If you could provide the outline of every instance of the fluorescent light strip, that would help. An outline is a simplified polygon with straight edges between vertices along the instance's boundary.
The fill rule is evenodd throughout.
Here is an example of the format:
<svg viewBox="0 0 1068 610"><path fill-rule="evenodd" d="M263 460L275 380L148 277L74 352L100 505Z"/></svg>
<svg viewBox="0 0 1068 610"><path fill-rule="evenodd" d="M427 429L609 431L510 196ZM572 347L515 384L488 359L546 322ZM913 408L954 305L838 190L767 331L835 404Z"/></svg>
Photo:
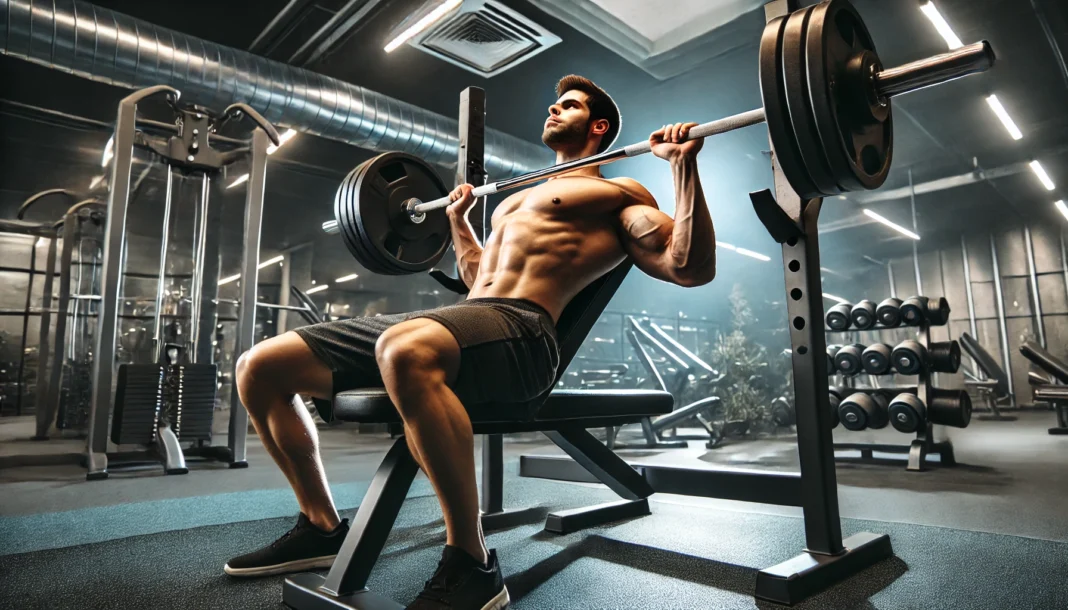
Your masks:
<svg viewBox="0 0 1068 610"><path fill-rule="evenodd" d="M312 294L323 291L329 288L329 284L322 284L324 285L319 285L309 289L304 293L308 294Z"/></svg>
<svg viewBox="0 0 1068 610"><path fill-rule="evenodd" d="M901 226L874 212L869 209L865 209L864 214L914 240L920 240L920 236L917 234Z"/></svg>
<svg viewBox="0 0 1068 610"><path fill-rule="evenodd" d="M1029 164L1032 170L1042 183L1045 188L1050 191L1054 190L1056 187L1053 182L1040 163L1036 159Z"/></svg>
<svg viewBox="0 0 1068 610"><path fill-rule="evenodd" d="M926 2L920 6L921 11L925 14L935 27L938 33L943 37L950 49L956 49L962 47L963 43L955 33L935 6L933 2Z"/></svg>
<svg viewBox="0 0 1068 610"><path fill-rule="evenodd" d="M348 281L355 279L359 277L358 274L352 274L341 277L335 280L336 283L340 283Z"/></svg>
<svg viewBox="0 0 1068 610"><path fill-rule="evenodd" d="M224 278L219 281L219 286L224 285L239 280L241 276L239 273L235 275Z"/></svg>
<svg viewBox="0 0 1068 610"><path fill-rule="evenodd" d="M246 172L246 174L240 176L235 180L230 185L226 187L228 189L233 188L248 181L250 176Z"/></svg>
<svg viewBox="0 0 1068 610"><path fill-rule="evenodd" d="M1057 210L1059 210L1064 217L1068 220L1068 207L1063 200L1059 200L1054 203Z"/></svg>
<svg viewBox="0 0 1068 610"><path fill-rule="evenodd" d="M739 247L736 248L736 252L742 255L747 256L765 262L772 260L768 256L743 248Z"/></svg>
<svg viewBox="0 0 1068 610"><path fill-rule="evenodd" d="M262 269L275 263L283 262L284 258L284 255L279 255L275 257L263 262L258 265L258 269Z"/></svg>
<svg viewBox="0 0 1068 610"><path fill-rule="evenodd" d="M839 303L848 303L849 301L841 297L827 293L823 293L822 296L827 299L835 301Z"/></svg>
<svg viewBox="0 0 1068 610"><path fill-rule="evenodd" d="M723 248L732 251L736 252L742 255L766 262L771 260L770 258L760 253L740 247L724 242L717 241L716 243L717 247Z"/></svg>
<svg viewBox="0 0 1068 610"><path fill-rule="evenodd" d="M461 4L463 0L448 0L440 5L407 29L387 44L384 48L385 52L391 52L424 30Z"/></svg>
<svg viewBox="0 0 1068 610"><path fill-rule="evenodd" d="M279 144L276 146L272 144L267 148L266 152L269 156L273 154L287 142L295 136L297 132L291 128L279 135Z"/></svg>
<svg viewBox="0 0 1068 610"><path fill-rule="evenodd" d="M1023 137L1022 133L1009 115L999 100L996 95L991 95L986 98L988 104L1014 140L1019 140Z"/></svg>

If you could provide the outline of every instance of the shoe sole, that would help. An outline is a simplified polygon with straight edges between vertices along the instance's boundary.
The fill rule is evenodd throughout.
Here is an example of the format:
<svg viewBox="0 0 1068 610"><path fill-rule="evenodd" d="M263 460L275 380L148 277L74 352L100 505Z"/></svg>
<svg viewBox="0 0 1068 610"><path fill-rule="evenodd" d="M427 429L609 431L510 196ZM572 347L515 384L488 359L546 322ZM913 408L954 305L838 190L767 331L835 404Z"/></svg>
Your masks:
<svg viewBox="0 0 1068 610"><path fill-rule="evenodd" d="M500 593L499 593L485 605L483 606L481 610L507 610L510 606L510 599L508 591L506 587L503 587Z"/></svg>
<svg viewBox="0 0 1068 610"><path fill-rule="evenodd" d="M238 577L272 576L307 570L330 568L337 555L329 556L298 560L275 565L249 568L232 568L228 564L224 566L224 572L228 575Z"/></svg>

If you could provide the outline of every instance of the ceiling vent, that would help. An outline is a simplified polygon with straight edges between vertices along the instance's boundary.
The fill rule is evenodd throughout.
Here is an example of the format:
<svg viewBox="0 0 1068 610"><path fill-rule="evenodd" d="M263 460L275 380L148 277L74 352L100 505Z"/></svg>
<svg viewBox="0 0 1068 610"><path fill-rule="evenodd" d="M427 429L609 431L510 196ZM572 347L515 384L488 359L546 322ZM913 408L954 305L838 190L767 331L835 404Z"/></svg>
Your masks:
<svg viewBox="0 0 1068 610"><path fill-rule="evenodd" d="M486 78L497 75L559 43L561 39L530 19L494 0L465 0L460 8L431 28L411 39L408 43L427 53Z"/></svg>

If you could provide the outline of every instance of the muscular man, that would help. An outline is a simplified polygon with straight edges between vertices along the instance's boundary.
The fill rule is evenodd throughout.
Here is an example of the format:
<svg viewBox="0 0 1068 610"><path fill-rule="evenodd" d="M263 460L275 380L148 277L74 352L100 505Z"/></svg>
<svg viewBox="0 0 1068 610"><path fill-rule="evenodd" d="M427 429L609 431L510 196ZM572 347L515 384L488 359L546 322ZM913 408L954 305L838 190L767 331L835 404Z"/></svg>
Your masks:
<svg viewBox="0 0 1068 610"><path fill-rule="evenodd" d="M501 610L509 603L495 552L487 549L480 524L472 429L465 405L519 403L538 396L553 385L559 358L554 324L569 301L587 285L629 257L639 269L655 278L686 287L709 283L715 275L715 238L712 220L698 179L696 157L703 141L680 142L693 124L665 125L650 136L653 154L670 162L677 200L673 218L660 211L650 193L632 178L603 179L596 167L580 169L511 195L494 210L490 239L480 247L466 216L474 203L469 184L452 191L448 213L461 278L471 289L467 299L454 305L414 313L339 321L304 327L260 343L238 360L237 379L240 396L264 445L294 488L301 510L296 527L268 547L230 560L224 570L234 576L278 574L330 566L348 530L347 521L340 519L328 488L313 421L294 395L303 394L329 399L337 392L358 387L385 387L403 420L406 443L435 490L443 512L448 537L440 564L410 609ZM587 78L571 75L557 83L557 101L549 107L542 138L561 163L600 152L612 145L622 122L614 100Z"/></svg>

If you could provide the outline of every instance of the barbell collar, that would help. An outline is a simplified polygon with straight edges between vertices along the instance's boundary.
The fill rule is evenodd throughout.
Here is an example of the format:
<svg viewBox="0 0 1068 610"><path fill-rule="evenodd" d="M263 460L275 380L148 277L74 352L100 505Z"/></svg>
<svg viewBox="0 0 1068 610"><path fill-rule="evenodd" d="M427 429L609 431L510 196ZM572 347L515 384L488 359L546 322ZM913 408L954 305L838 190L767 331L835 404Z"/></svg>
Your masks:
<svg viewBox="0 0 1068 610"><path fill-rule="evenodd" d="M324 233L331 234L339 234L340 232L339 224L337 220L330 220L322 223L322 229Z"/></svg>
<svg viewBox="0 0 1068 610"><path fill-rule="evenodd" d="M946 53L919 60L893 68L880 71L874 75L874 85L878 94L883 97L891 97L931 86L940 84L975 73L982 72L992 67L997 58L989 42L981 41Z"/></svg>

